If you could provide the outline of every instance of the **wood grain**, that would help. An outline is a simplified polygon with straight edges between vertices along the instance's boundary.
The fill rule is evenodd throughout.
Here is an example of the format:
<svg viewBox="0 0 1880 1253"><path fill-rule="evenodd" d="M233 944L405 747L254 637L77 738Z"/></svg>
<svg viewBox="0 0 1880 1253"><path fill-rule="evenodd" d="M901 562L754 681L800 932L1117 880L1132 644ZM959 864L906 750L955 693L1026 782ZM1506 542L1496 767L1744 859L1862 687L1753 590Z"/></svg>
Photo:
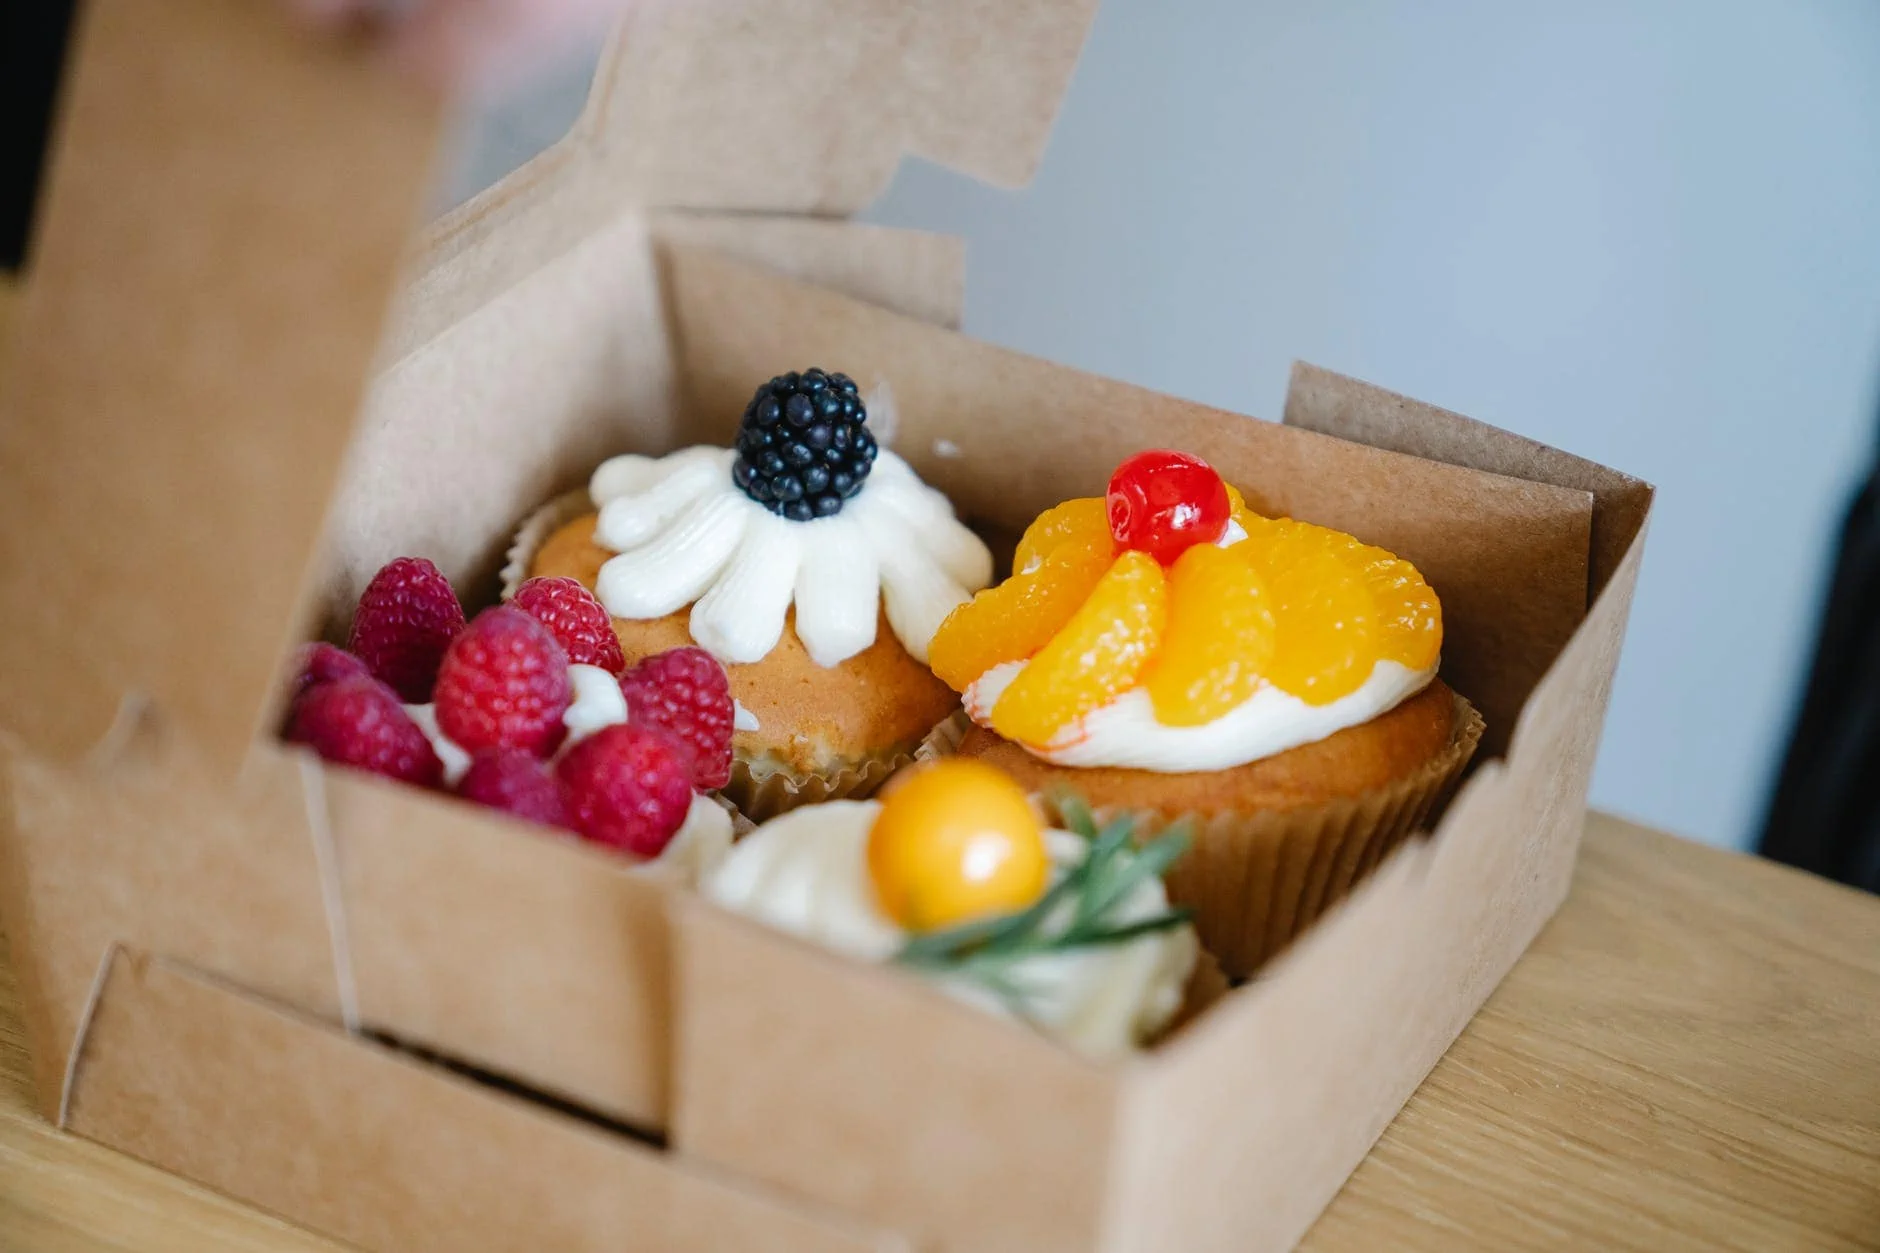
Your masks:
<svg viewBox="0 0 1880 1253"><path fill-rule="evenodd" d="M1880 1249L1880 901L1767 862L1717 851L1606 817L1591 819L1570 899L1391 1127L1302 1246L1317 1253L1378 1247L1409 1250L1549 1248L1753 1250Z"/></svg>
<svg viewBox="0 0 1880 1253"><path fill-rule="evenodd" d="M1535 1249L1678 1250L1880 1250L1880 902L1799 873L1595 815L1566 906L1427 1080L1302 1244L1311 1253ZM53 1130L33 1112L13 971L0 950L0 1253L333 1253L342 1247L125 1157ZM0 354L16 294L0 279Z"/></svg>

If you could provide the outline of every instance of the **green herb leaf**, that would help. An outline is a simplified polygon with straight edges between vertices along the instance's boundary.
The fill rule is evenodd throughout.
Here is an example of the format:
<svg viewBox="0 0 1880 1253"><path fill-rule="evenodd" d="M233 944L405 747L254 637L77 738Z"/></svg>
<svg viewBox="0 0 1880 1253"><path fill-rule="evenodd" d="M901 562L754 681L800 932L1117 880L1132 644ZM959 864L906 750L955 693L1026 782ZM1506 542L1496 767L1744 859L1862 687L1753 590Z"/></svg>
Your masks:
<svg viewBox="0 0 1880 1253"><path fill-rule="evenodd" d="M1098 836L1094 815L1089 807L1080 797L1066 790L1061 790L1053 796L1054 806L1065 829L1092 841Z"/></svg>
<svg viewBox="0 0 1880 1253"><path fill-rule="evenodd" d="M1187 907L1179 907L1162 913L1112 928L1088 933L1078 938L1076 947L1091 947L1123 943L1141 936L1173 928L1184 924L1192 920L1193 910Z"/></svg>
<svg viewBox="0 0 1880 1253"><path fill-rule="evenodd" d="M1037 932L1047 917L1061 901L1081 890L1091 871L1088 858L1050 888L1036 903L1019 913L998 918L977 921L910 939L901 952L899 960L926 963L954 958L966 953L998 948Z"/></svg>

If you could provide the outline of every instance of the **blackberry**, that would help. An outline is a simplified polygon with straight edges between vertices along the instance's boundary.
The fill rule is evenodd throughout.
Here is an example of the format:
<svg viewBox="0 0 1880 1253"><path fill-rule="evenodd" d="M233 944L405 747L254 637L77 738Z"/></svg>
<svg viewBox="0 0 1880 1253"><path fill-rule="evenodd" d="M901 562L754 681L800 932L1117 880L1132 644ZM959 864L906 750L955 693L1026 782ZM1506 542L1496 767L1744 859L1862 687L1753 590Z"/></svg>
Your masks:
<svg viewBox="0 0 1880 1253"><path fill-rule="evenodd" d="M814 369L780 375L759 387L745 410L736 443L738 455L733 467L733 480L746 495L786 518L801 521L838 514L844 502L862 489L878 451L856 383L846 375Z"/></svg>

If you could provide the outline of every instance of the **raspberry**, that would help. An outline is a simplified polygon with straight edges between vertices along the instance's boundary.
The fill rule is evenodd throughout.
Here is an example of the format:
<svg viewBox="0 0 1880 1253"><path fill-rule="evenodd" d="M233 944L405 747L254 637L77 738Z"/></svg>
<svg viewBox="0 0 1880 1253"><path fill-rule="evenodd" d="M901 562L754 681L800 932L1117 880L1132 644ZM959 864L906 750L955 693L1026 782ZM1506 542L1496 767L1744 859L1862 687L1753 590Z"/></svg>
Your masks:
<svg viewBox="0 0 1880 1253"><path fill-rule="evenodd" d="M563 787L569 825L586 839L645 858L657 857L684 821L694 793L689 777L692 756L686 747L656 727L625 724L608 727L575 744L560 760L556 770Z"/></svg>
<svg viewBox="0 0 1880 1253"><path fill-rule="evenodd" d="M390 685L408 703L429 701L440 660L454 637L466 626L464 612L451 586L434 564L422 558L398 558L377 571L357 605L347 648L364 662L372 673Z"/></svg>
<svg viewBox="0 0 1880 1253"><path fill-rule="evenodd" d="M594 665L619 676L626 668L618 637L613 630L610 615L587 588L575 579L566 577L539 577L527 580L518 589L509 603L533 616L546 625L566 651L570 663Z"/></svg>
<svg viewBox="0 0 1880 1253"><path fill-rule="evenodd" d="M323 759L424 786L437 786L441 779L441 764L425 734L408 715L393 690L378 680L362 673L311 688L296 704L286 738L312 747Z"/></svg>
<svg viewBox="0 0 1880 1253"><path fill-rule="evenodd" d="M620 684L628 706L630 723L661 728L682 743L692 757L691 783L702 791L721 788L729 781L735 712L726 674L720 663L701 647L680 647L649 657L622 676Z"/></svg>
<svg viewBox="0 0 1880 1253"><path fill-rule="evenodd" d="M438 723L443 734L469 752L511 746L544 757L558 744L565 729L561 719L572 698L566 653L545 625L520 609L503 606L484 611L451 642L438 671L434 699Z"/></svg>
<svg viewBox="0 0 1880 1253"><path fill-rule="evenodd" d="M561 786L547 765L530 753L517 749L502 748L479 753L458 784L457 792L462 798L529 820L553 826L565 826L565 811Z"/></svg>
<svg viewBox="0 0 1880 1253"><path fill-rule="evenodd" d="M371 676L371 671L362 660L329 643L317 642L303 645L299 651L293 688L289 700L296 700L313 688L355 676Z"/></svg>

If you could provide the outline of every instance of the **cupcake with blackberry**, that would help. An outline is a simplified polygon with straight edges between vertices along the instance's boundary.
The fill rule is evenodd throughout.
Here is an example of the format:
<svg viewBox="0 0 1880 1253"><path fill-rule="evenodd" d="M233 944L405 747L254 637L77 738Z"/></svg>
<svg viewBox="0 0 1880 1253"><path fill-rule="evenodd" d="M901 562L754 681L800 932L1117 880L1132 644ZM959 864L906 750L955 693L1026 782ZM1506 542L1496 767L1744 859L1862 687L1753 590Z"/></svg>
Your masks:
<svg viewBox="0 0 1880 1253"><path fill-rule="evenodd" d="M935 671L961 692L970 726L932 739L928 749L982 759L1009 772L1048 807L1063 792L1077 793L1102 815L1129 814L1142 832L1184 821L1195 833L1194 849L1169 876L1171 898L1194 909L1202 940L1231 974L1247 975L1299 934L1424 820L1467 763L1483 728L1476 712L1438 679L1443 613L1436 594L1411 563L1340 532L1288 519L1261 517L1202 460L1178 453L1149 451L1122 464L1105 497L1070 500L1039 516L1020 541L1011 578L958 609L937 632L930 651Z"/></svg>
<svg viewBox="0 0 1880 1253"><path fill-rule="evenodd" d="M904 461L877 443L859 387L846 375L813 369L779 376L756 388L732 449L696 445L662 457L618 456L597 468L587 490L553 502L523 526L506 573L512 586L527 577L572 577L593 590L608 612L627 662L690 643L703 647L725 665L737 706L733 771L723 794L758 821L801 803L866 795L908 759L927 734L957 709L957 696L927 665L928 646L941 621L991 580L991 555L940 493L924 485Z"/></svg>

